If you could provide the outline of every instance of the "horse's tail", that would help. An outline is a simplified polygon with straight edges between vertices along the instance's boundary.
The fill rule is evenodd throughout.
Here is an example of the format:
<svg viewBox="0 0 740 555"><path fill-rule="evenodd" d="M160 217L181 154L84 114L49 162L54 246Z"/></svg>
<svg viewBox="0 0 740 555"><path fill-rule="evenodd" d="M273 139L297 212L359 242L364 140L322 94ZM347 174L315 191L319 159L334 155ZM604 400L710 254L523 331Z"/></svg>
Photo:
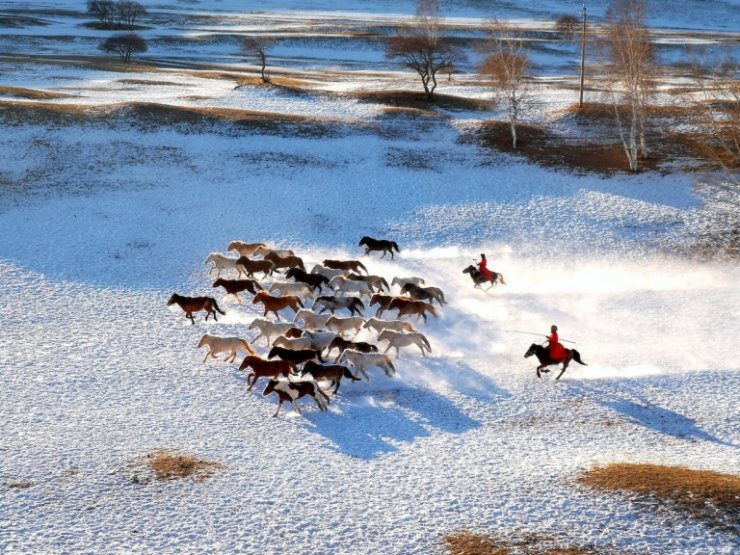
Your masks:
<svg viewBox="0 0 740 555"><path fill-rule="evenodd" d="M395 241L390 241L390 243L393 249L395 249L396 252L400 253L400 249L398 245Z"/></svg>
<svg viewBox="0 0 740 555"><path fill-rule="evenodd" d="M436 318L438 318L438 314L435 308L435 307L430 304L428 308L428 311Z"/></svg>
<svg viewBox="0 0 740 555"><path fill-rule="evenodd" d="M327 361L321 356L321 351L316 350L315 352L318 360L323 363Z"/></svg>
<svg viewBox="0 0 740 555"><path fill-rule="evenodd" d="M366 273L366 274L369 273L367 269L361 262L357 261L358 266L362 268Z"/></svg>
<svg viewBox="0 0 740 555"><path fill-rule="evenodd" d="M225 315L226 313L220 309L215 298L210 298L216 311L218 311L220 314Z"/></svg>
<svg viewBox="0 0 740 555"><path fill-rule="evenodd" d="M296 296L297 303L301 308L305 308L305 306L302 302L300 298L301 297Z"/></svg>
<svg viewBox="0 0 740 555"><path fill-rule="evenodd" d="M387 291L390 291L390 287L388 283L385 278L381 277L381 285L384 286Z"/></svg>
<svg viewBox="0 0 740 555"><path fill-rule="evenodd" d="M389 369L390 367L391 372L387 372L386 370L386 374L389 375L396 374L396 369L392 361L391 361L389 357L387 360L387 365Z"/></svg>
<svg viewBox="0 0 740 555"><path fill-rule="evenodd" d="M571 351L573 360L582 365L587 365L586 363L582 361L580 357L580 353L577 350L573 349Z"/></svg>
<svg viewBox="0 0 740 555"><path fill-rule="evenodd" d="M247 354L255 354L255 352L251 347L247 341L241 338L240 342L242 346L242 347Z"/></svg>
<svg viewBox="0 0 740 555"><path fill-rule="evenodd" d="M499 273L498 272L499 281L502 285L506 285L503 274Z"/></svg>
<svg viewBox="0 0 740 555"><path fill-rule="evenodd" d="M432 348L427 338L423 335L421 335L421 338L423 342L428 349L429 352L432 352Z"/></svg>

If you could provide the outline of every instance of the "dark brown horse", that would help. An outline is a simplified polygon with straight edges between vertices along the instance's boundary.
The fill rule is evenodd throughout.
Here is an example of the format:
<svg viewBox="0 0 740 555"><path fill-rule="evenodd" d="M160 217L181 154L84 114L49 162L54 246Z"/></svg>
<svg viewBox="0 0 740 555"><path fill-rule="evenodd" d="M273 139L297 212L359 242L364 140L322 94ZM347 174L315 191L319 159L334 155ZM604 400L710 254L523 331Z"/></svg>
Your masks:
<svg viewBox="0 0 740 555"><path fill-rule="evenodd" d="M288 377L291 372L293 367L289 362L282 360L268 360L255 355L247 355L238 368L239 372L251 367L253 369L247 377L248 392L255 385L257 380L261 377L277 378L279 376L283 376Z"/></svg>
<svg viewBox="0 0 740 555"><path fill-rule="evenodd" d="M254 272L263 272L265 277L272 274L275 269L275 265L269 260L257 259L251 259L245 256L240 256L235 262L235 264L243 267L249 276L254 277Z"/></svg>
<svg viewBox="0 0 740 555"><path fill-rule="evenodd" d="M327 268L340 270L347 271L352 271L356 273L360 273L360 268L366 272L366 274L369 273L367 269L360 261L354 260L347 260L343 261L337 260L325 259L322 263L323 266Z"/></svg>
<svg viewBox="0 0 740 555"><path fill-rule="evenodd" d="M267 316L268 312L273 312L279 321L280 317L278 311L283 309L289 307L295 312L304 307L299 297L292 295L273 297L266 291L260 290L255 295L253 299L252 304L262 303L264 306L264 316Z"/></svg>
<svg viewBox="0 0 740 555"><path fill-rule="evenodd" d="M329 398L318 386L314 381L299 381L295 382L282 380L271 379L263 391L262 395L267 396L273 392L278 395L279 402L277 410L273 417L277 417L281 407L284 402L290 402L296 412L302 414L295 402L298 399L305 396L312 396L320 410L326 410L326 405L319 397L325 398L328 404Z"/></svg>
<svg viewBox="0 0 740 555"><path fill-rule="evenodd" d="M325 362L319 351L307 349L297 350L293 350L281 347L272 347L268 354L268 359L271 359L277 356L281 359L290 363L294 367L309 360L317 359L321 362Z"/></svg>
<svg viewBox="0 0 740 555"><path fill-rule="evenodd" d="M328 285L329 279L321 274L317 274L309 273L297 267L289 269L285 274L286 278L293 279L298 282L302 282L308 284L316 291L317 288L321 292L323 288L323 285Z"/></svg>
<svg viewBox="0 0 740 555"><path fill-rule="evenodd" d="M230 294L235 296L241 305L241 300L238 294L239 292L248 291L253 294L264 288L256 281L251 279L230 279L218 278L213 284L214 288L219 286L223 287L227 294Z"/></svg>
<svg viewBox="0 0 740 555"><path fill-rule="evenodd" d="M212 314L217 322L216 311L224 315L226 314L219 308L215 299L211 297L190 297L184 296L174 293L167 302L167 306L177 304L185 313L186 317L191 319L192 324L194 324L194 318L192 313L203 310L207 312L205 320Z"/></svg>
<svg viewBox="0 0 740 555"><path fill-rule="evenodd" d="M365 342L355 342L350 340L346 340L340 336L336 336L329 344L327 348L326 355L329 356L332 350L337 349L339 351L335 361L339 358L344 350L351 349L364 353L378 352L378 346Z"/></svg>
<svg viewBox="0 0 740 555"><path fill-rule="evenodd" d="M389 309L391 303L394 299L409 300L404 297L400 297L394 296L377 293L372 295L369 305L370 306L378 305L378 309L376 311L375 317L380 317L384 311Z"/></svg>
<svg viewBox="0 0 740 555"><path fill-rule="evenodd" d="M274 264L276 270L286 268L290 269L296 267L305 270L305 266L303 261L300 257L293 255L281 256L273 251L264 256L264 260L268 260Z"/></svg>
<svg viewBox="0 0 740 555"><path fill-rule="evenodd" d="M390 253L393 260L394 256L394 251L400 253L400 250L396 242L388 240L380 240L372 238L368 236L365 236L361 238L358 246L365 246L365 255L368 255L372 251L383 251L381 258L383 258L386 253Z"/></svg>
<svg viewBox="0 0 740 555"><path fill-rule="evenodd" d="M548 348L538 344L532 343L524 356L526 358L535 355L538 359L540 363L536 370L538 377L541 377L541 372L550 372L545 366L563 364L562 370L556 378L556 380L560 378L567 368L571 360L583 365L588 365L581 360L579 352L574 349L569 349L565 348L566 356L565 360L552 360Z"/></svg>
<svg viewBox="0 0 740 555"><path fill-rule="evenodd" d="M444 294L440 288L436 287L424 287L408 282L401 287L401 293L407 293L412 298L416 300L429 300L431 304L435 300L441 305L447 304L444 297Z"/></svg>
<svg viewBox="0 0 740 555"><path fill-rule="evenodd" d="M327 365L317 363L313 361L307 361L300 373L300 377L304 377L309 373L315 381L325 380L332 381L334 386L333 394L336 394L340 385L342 377L346 377L354 381L361 381L361 379L354 376L348 367L342 365L334 364Z"/></svg>
<svg viewBox="0 0 740 555"><path fill-rule="evenodd" d="M492 278L489 279L485 277L479 269L472 265L470 265L464 269L462 273L466 273L470 275L474 283L474 287L477 288L486 283L491 283L487 289L489 289L497 283L504 285L506 285L502 274L492 271Z"/></svg>
<svg viewBox="0 0 740 555"><path fill-rule="evenodd" d="M388 310L397 309L398 311L397 319L405 315L417 315L417 318L422 316L425 323L427 320L426 312L428 312L436 318L439 317L435 309L431 304L421 301L396 297L390 302Z"/></svg>
<svg viewBox="0 0 740 555"><path fill-rule="evenodd" d="M337 309L344 308L349 310L351 314L361 316L365 306L360 298L348 296L319 296L314 302L311 309L321 306L321 308L318 312L319 315L328 309L333 315Z"/></svg>

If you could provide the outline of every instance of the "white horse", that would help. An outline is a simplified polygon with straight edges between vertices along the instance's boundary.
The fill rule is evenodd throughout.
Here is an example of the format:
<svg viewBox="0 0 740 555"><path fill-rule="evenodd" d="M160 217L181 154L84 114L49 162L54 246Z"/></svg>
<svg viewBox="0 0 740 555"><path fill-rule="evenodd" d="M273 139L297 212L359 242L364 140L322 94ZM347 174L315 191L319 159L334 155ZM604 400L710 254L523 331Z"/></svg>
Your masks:
<svg viewBox="0 0 740 555"><path fill-rule="evenodd" d="M391 360L387 355L378 353L363 353L353 349L345 349L338 358L337 364L349 363L369 381L367 369L371 367L379 367L384 370L385 374L390 377L395 374L396 370Z"/></svg>
<svg viewBox="0 0 740 555"><path fill-rule="evenodd" d="M209 356L215 359L215 355L222 352L229 352L231 356L230 361L228 354L224 360L233 363L237 355L237 351L241 349L246 355L254 355L255 351L250 347L246 340L236 337L224 337L204 334L198 344L198 348L205 346L209 347L203 362L204 364Z"/></svg>
<svg viewBox="0 0 740 555"><path fill-rule="evenodd" d="M418 277L394 277L390 286L397 285L401 288L408 283L411 283L417 285L421 285L425 284L425 279Z"/></svg>
<svg viewBox="0 0 740 555"><path fill-rule="evenodd" d="M398 320L384 320L374 317L369 318L363 326L363 328L376 330L374 331L378 334L384 330L388 329L399 332L415 332L417 331L412 324L406 321Z"/></svg>
<svg viewBox="0 0 740 555"><path fill-rule="evenodd" d="M338 275L332 278L331 278L328 285L333 288L336 292L349 293L359 293L360 296L365 295L369 296L374 292L371 286L368 282L350 279L342 275Z"/></svg>
<svg viewBox="0 0 740 555"><path fill-rule="evenodd" d="M320 330L326 328L326 323L333 314L317 314L312 310L307 308L303 308L298 310L293 319L293 323L296 323L300 321L304 321L304 329Z"/></svg>
<svg viewBox="0 0 740 555"><path fill-rule="evenodd" d="M310 348L313 350L317 350L322 352L328 348L331 343L338 336L335 332L321 331L304 330L302 337L310 338L312 347Z"/></svg>
<svg viewBox="0 0 740 555"><path fill-rule="evenodd" d="M235 240L230 242L227 248L227 251L235 251L241 256L251 256L255 251L261 247L265 248L268 246L264 243L259 242L257 243L247 243L237 240Z"/></svg>
<svg viewBox="0 0 740 555"><path fill-rule="evenodd" d="M361 331L362 327L365 322L364 318L358 316L342 317L333 315L326 321L326 328L335 332L343 336L347 333L354 332L353 337L355 337Z"/></svg>
<svg viewBox="0 0 740 555"><path fill-rule="evenodd" d="M244 276L247 277L246 273L244 273L244 268L240 265L236 264L237 259L232 259L221 253L213 252L208 255L204 262L206 264L213 262L214 266L209 271L209 276L215 268L218 270L216 278L220 277L221 270L226 270L233 269L237 271L238 277Z"/></svg>
<svg viewBox="0 0 740 555"><path fill-rule="evenodd" d="M337 276L341 276L345 275L345 270L327 268L321 264L317 264L312 268L311 273L323 275L325 277L330 280Z"/></svg>
<svg viewBox="0 0 740 555"><path fill-rule="evenodd" d="M257 318L250 324L249 329L255 329L259 330L258 335L249 342L253 344L261 337L265 337L268 347L271 343L272 338L285 334L290 329L295 326L292 322L286 323L276 322L263 318Z"/></svg>
<svg viewBox="0 0 740 555"><path fill-rule="evenodd" d="M385 354L394 346L396 350L396 358L400 353L400 347L415 345L419 347L423 356L426 356L425 352L425 348L430 352L432 351L431 346L428 340L423 334L418 332L406 333L401 333L390 330L383 330L378 336L378 341L388 341L389 343L384 352Z"/></svg>
<svg viewBox="0 0 740 555"><path fill-rule="evenodd" d="M308 284L301 282L284 282L276 281L270 286L269 291L278 291L282 295L293 295L302 296L305 301L313 296L313 289Z"/></svg>

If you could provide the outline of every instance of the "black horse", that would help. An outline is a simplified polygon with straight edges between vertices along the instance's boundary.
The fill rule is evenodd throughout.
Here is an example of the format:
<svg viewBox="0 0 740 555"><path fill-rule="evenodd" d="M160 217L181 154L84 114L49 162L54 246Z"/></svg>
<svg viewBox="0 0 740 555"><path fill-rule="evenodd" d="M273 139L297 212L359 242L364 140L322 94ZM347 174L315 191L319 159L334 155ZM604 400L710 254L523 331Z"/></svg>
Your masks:
<svg viewBox="0 0 740 555"><path fill-rule="evenodd" d="M330 279L320 274L311 274L297 267L295 267L288 270L285 275L288 278L308 284L315 292L318 287L319 292L323 292L323 285L328 285Z"/></svg>
<svg viewBox="0 0 740 555"><path fill-rule="evenodd" d="M497 283L504 285L506 285L502 273L492 272L492 278L490 279L486 278L479 269L472 265L468 265L462 272L470 275L474 283L476 288L485 283L490 282L489 289Z"/></svg>
<svg viewBox="0 0 740 555"><path fill-rule="evenodd" d="M536 369L538 377L541 377L541 371L546 372L550 371L545 367L551 365L563 364L562 370L556 378L556 380L560 378L567 368L571 360L573 360L582 365L588 365L581 360L579 352L574 349L564 349L566 353L566 360L558 361L553 361L550 356L549 349L536 343L532 343L527 351L524 355L525 358L535 355L541 364Z"/></svg>
<svg viewBox="0 0 740 555"><path fill-rule="evenodd" d="M359 246L365 246L365 255L368 255L372 251L383 251L381 258L385 257L385 253L390 253L393 260L394 256L394 251L400 253L400 250L397 243L393 241L375 239L364 235L359 242Z"/></svg>

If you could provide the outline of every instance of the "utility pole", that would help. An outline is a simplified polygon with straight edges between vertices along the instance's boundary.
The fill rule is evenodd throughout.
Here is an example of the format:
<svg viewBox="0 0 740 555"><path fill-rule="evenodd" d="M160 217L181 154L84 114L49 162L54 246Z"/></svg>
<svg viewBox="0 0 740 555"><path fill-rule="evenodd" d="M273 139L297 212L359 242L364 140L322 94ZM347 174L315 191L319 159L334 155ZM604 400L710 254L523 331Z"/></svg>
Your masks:
<svg viewBox="0 0 740 555"><path fill-rule="evenodd" d="M585 58L586 30L586 16L587 12L585 4L585 1L584 1L581 14L582 15L583 23L581 39L581 55L580 78L580 85L579 108L583 107L584 76Z"/></svg>

